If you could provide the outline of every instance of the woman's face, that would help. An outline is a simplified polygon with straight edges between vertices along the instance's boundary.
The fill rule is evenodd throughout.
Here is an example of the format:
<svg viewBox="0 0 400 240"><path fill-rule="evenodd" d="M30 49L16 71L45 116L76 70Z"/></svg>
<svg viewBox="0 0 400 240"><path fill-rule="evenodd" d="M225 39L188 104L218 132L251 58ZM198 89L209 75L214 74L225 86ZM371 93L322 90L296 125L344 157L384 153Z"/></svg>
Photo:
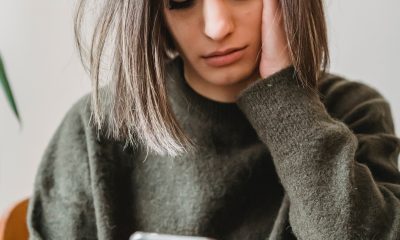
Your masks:
<svg viewBox="0 0 400 240"><path fill-rule="evenodd" d="M166 5L164 12L165 19L178 51L184 61L185 71L185 76L190 77L192 82L206 81L209 84L223 86L232 86L250 78L252 76L258 76L258 66L261 52L262 0L168 0L164 0ZM225 50L229 48L244 48L240 59L232 63L218 66L210 64L205 60L204 56L216 51ZM183 7L178 9L168 9L168 1L174 6Z"/></svg>

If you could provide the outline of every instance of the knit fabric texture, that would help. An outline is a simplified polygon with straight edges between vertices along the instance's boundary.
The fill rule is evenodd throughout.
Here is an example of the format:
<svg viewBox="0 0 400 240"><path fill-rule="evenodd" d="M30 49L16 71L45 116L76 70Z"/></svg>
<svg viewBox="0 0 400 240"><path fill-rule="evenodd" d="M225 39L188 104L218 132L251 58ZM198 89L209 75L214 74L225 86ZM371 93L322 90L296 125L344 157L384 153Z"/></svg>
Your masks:
<svg viewBox="0 0 400 240"><path fill-rule="evenodd" d="M67 113L47 146L37 172L28 210L29 239L77 239L126 240L136 231L209 237L219 240L264 240L271 239L334 240L377 239L400 240L400 174L398 166L400 140L395 133L391 110L388 102L377 90L362 82L348 79L338 74L328 73L320 79L317 92L311 92L300 85L293 64L266 78L251 83L237 97L237 101L233 103L218 102L201 95L189 86L184 77L182 57L177 56L168 63L166 82L170 104L181 126L196 145L196 149L178 157L161 156L145 150L142 146L124 148L124 142L98 136L90 119L90 92L78 100Z"/></svg>

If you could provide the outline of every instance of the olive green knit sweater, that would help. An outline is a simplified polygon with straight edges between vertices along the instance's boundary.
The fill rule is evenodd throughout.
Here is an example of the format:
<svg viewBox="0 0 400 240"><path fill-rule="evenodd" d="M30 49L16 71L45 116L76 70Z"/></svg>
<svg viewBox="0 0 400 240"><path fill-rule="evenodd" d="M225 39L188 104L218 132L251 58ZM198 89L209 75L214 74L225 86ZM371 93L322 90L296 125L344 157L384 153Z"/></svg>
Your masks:
<svg viewBox="0 0 400 240"><path fill-rule="evenodd" d="M186 133L198 144L198 148L185 155L173 158L145 152L143 147L124 147L124 143L96 135L95 129L89 121L90 115L89 94L85 95L68 112L48 145L38 170L29 207L28 220L31 239L127 239L135 230L173 234L203 236L226 240L298 239L309 240L400 239L400 174L397 163L400 149L400 139L396 137L390 107L386 99L376 90L368 85L333 74L328 74L320 81L319 94L310 92L298 84L294 68L290 66L266 78L253 83L241 92L236 103L223 103L214 101L195 92L184 80L182 59L178 57L168 64L168 92L173 110Z"/></svg>

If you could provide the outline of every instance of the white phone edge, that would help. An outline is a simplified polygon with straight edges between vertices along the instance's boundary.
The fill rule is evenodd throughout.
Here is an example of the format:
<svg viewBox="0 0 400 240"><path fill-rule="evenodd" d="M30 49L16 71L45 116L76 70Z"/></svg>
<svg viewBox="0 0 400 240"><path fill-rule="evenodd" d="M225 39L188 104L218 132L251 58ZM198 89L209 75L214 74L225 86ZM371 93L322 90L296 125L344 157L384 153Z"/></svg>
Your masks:
<svg viewBox="0 0 400 240"><path fill-rule="evenodd" d="M216 240L216 239L204 237L192 236L177 235L163 234L149 232L145 232L137 231L130 236L129 240Z"/></svg>

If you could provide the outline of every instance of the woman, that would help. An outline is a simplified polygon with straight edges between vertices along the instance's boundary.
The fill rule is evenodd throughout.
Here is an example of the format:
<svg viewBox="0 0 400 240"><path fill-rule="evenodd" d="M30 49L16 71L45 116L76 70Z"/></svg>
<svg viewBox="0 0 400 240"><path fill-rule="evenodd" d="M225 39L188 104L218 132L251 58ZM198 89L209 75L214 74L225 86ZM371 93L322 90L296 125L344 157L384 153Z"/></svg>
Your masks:
<svg viewBox="0 0 400 240"><path fill-rule="evenodd" d="M326 72L329 58L322 1L280 0L181 0L149 1L148 0L104 1L93 35L88 58L94 88L91 95L87 94L70 109L49 144L37 173L34 192L30 203L28 220L31 239L126 239L135 231L202 236L222 239L400 239L400 174L397 164L400 142L395 133L389 104L381 94L370 86ZM82 0L76 19L77 44L82 49L82 42L79 37L87 3ZM103 68L112 65L112 80L100 88L99 83L104 76Z"/></svg>

